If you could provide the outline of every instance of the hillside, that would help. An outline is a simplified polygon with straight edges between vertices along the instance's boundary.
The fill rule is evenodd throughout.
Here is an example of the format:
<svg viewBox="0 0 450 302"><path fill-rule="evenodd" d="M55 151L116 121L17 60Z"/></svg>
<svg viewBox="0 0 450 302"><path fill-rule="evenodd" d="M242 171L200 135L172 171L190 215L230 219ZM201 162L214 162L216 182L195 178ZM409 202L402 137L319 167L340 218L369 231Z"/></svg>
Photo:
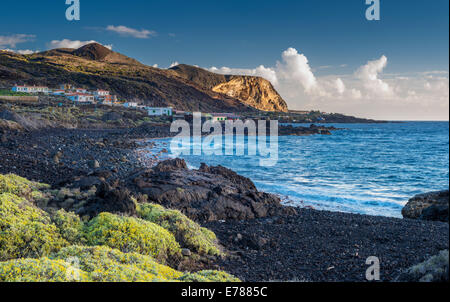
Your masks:
<svg viewBox="0 0 450 302"><path fill-rule="evenodd" d="M177 74L186 79L215 92L223 94L236 99L246 104L263 111L280 112L288 112L288 107L286 103L274 88L270 82L260 77L248 76L237 76L216 74L197 67L186 65L179 65L172 68Z"/></svg>
<svg viewBox="0 0 450 302"><path fill-rule="evenodd" d="M0 86L7 87L16 84L28 84L45 85L54 88L63 82L87 88L97 88L106 89L119 96L128 100L138 100L153 106L171 106L179 110L210 112L250 112L256 109L270 111L287 111L286 104L268 81L260 78L218 75L199 68L185 65L169 70L154 68L143 64L133 59L104 47L99 44L93 43L77 49L56 49L30 55L21 55L9 52L0 52ZM230 82L243 78L238 83Z"/></svg>

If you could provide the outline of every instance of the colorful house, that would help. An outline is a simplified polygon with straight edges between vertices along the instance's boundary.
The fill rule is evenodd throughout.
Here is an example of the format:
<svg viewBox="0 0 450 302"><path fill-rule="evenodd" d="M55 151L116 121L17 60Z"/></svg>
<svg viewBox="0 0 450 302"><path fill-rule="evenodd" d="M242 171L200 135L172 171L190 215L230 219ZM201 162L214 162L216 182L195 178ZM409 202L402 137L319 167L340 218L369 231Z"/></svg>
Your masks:
<svg viewBox="0 0 450 302"><path fill-rule="evenodd" d="M53 95L63 95L65 94L65 90L57 89L58 90L53 90Z"/></svg>

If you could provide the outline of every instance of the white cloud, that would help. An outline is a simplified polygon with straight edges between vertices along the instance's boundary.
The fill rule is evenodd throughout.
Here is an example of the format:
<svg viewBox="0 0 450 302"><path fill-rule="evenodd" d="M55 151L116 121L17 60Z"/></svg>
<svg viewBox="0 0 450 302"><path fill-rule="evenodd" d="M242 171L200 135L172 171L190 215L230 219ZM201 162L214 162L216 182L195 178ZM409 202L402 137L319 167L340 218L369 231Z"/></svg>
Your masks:
<svg viewBox="0 0 450 302"><path fill-rule="evenodd" d="M346 87L341 78L337 78L335 81L335 87L338 93L342 95L345 92L346 88Z"/></svg>
<svg viewBox="0 0 450 302"><path fill-rule="evenodd" d="M77 49L88 44L95 43L100 43L94 40L86 41L74 40L65 39L61 40L54 40L49 43L49 47L53 49L56 48L68 48ZM112 45L105 45L101 44L105 47L111 50L112 49Z"/></svg>
<svg viewBox="0 0 450 302"><path fill-rule="evenodd" d="M252 75L263 77L271 81L280 94L287 102L291 109L321 110L327 112L337 112L375 119L406 120L404 119L426 120L439 119L448 121L449 97L449 71L426 71L418 73L402 74L382 74L388 63L388 58L383 55L378 59L370 61L358 68L351 74L330 75L317 77L313 71L306 56L292 47L282 53L282 61L276 63L274 67L259 66L253 69L247 69L223 67L219 68L215 67L209 68L210 71L223 74ZM347 67L344 63L338 68Z"/></svg>
<svg viewBox="0 0 450 302"><path fill-rule="evenodd" d="M168 67L171 68L179 65L179 64L176 60L175 62L171 63L172 64Z"/></svg>
<svg viewBox="0 0 450 302"><path fill-rule="evenodd" d="M126 36L131 37L142 39L147 39L151 37L156 36L157 32L144 29L140 30L139 30L128 27L122 25L118 26L109 25L106 29L106 30L117 33L118 34L122 36Z"/></svg>
<svg viewBox="0 0 450 302"><path fill-rule="evenodd" d="M19 34L14 34L16 35L6 36L0 36L0 47L6 47L15 48L17 44L24 43L33 40L35 37L35 35Z"/></svg>
<svg viewBox="0 0 450 302"><path fill-rule="evenodd" d="M369 61L366 65L362 66L356 71L355 75L358 79L362 80L363 84L368 91L376 95L391 95L393 92L392 88L387 83L380 79L379 80L379 75L387 65L388 60L386 56L382 55L380 59L372 61Z"/></svg>
<svg viewBox="0 0 450 302"><path fill-rule="evenodd" d="M38 52L40 51L28 50L21 50L5 49L0 49L0 50L5 51L13 52L16 53L20 54L25 55L33 54Z"/></svg>
<svg viewBox="0 0 450 302"><path fill-rule="evenodd" d="M318 89L318 85L317 80L312 71L309 65L308 59L303 54L299 54L297 50L293 48L290 48L282 53L283 62L277 62L277 73L280 77L286 81L290 81L296 84L300 84L304 88L306 93L312 93L313 91Z"/></svg>
<svg viewBox="0 0 450 302"><path fill-rule="evenodd" d="M26 50L17 50L16 52L23 55L33 54L39 51L28 50L28 49Z"/></svg>

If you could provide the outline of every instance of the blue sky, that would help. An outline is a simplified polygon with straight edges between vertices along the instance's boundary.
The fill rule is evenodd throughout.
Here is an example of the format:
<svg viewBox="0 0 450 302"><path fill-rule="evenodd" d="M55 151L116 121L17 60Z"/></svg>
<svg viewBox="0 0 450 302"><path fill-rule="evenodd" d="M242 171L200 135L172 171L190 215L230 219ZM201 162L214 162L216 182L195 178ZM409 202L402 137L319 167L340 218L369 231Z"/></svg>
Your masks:
<svg viewBox="0 0 450 302"><path fill-rule="evenodd" d="M81 0L81 20L70 22L65 19L65 0L23 0L2 2L0 12L0 48L18 50L46 50L52 46L51 41L67 39L73 41L97 41L146 64L168 67L173 61L206 67L226 67L241 73L247 73L261 65L275 70L277 61L283 61L281 53L291 47L307 58L308 65L319 82L335 75L340 77L347 87L351 80L345 80L371 60L380 60L384 54L389 61L377 74L379 78L386 77L386 82L391 75L400 76L435 71L447 71L446 77L448 82L449 0L381 0L381 21L369 21L365 20L365 0L277 1L251 0L205 1L201 0L183 1L170 0L160 1ZM302 108L321 104L325 99L316 100L317 94L313 96L303 93L296 95L287 90L285 97L292 107ZM107 26L122 26L139 31L147 30L152 33L145 38L121 34L117 31L107 30ZM34 36L25 38L25 42L14 45L1 45L1 40L18 34ZM280 91L286 89L287 84L280 84ZM325 109L334 110L334 106L325 106Z"/></svg>

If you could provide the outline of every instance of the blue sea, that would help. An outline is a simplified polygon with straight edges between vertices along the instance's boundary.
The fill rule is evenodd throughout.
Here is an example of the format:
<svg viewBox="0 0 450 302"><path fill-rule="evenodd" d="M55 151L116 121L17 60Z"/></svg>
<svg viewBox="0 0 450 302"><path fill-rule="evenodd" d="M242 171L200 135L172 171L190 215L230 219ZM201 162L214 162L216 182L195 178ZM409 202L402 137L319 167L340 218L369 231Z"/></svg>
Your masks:
<svg viewBox="0 0 450 302"><path fill-rule="evenodd" d="M211 165L221 165L249 178L255 183L259 190L280 195L285 204L304 207L309 206L317 209L392 217L401 217L402 208L410 198L417 194L449 188L449 122L406 122L404 123L370 124L336 124L332 126L346 130L334 131L332 136L279 136L279 159L274 167L261 167L258 156L207 156L181 155L191 168L198 168L202 162ZM160 148L170 148L170 138L155 141Z"/></svg>

